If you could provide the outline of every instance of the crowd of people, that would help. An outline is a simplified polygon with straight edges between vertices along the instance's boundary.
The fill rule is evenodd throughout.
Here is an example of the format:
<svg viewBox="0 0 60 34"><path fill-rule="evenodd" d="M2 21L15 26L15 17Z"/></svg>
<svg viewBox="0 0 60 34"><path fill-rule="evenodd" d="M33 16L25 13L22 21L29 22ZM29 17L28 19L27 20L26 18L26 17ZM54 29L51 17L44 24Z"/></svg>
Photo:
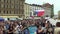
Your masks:
<svg viewBox="0 0 60 34"><path fill-rule="evenodd" d="M43 18L41 19L28 19L20 20L10 21L12 20L4 21L0 21L0 34L54 34L54 30L53 26L50 22Z"/></svg>

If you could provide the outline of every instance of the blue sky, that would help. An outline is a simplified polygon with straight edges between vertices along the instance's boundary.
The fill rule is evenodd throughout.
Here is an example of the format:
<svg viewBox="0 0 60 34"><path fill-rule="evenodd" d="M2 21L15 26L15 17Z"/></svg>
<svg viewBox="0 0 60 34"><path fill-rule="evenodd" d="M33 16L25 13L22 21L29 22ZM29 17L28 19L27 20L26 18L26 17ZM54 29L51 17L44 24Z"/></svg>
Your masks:
<svg viewBox="0 0 60 34"><path fill-rule="evenodd" d="M57 15L59 10L60 10L60 3L59 5L60 0L27 0L24 2L31 4L37 4L42 5L40 4L47 3L54 4L54 14Z"/></svg>

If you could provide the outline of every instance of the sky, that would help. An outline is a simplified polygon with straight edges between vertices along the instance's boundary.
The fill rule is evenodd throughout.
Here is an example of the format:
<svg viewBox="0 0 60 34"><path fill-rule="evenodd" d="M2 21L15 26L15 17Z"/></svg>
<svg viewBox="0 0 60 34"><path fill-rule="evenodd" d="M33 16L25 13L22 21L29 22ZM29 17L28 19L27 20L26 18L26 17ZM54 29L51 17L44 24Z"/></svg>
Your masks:
<svg viewBox="0 0 60 34"><path fill-rule="evenodd" d="M60 10L60 3L59 5L60 0L27 0L24 2L31 4L36 4L40 5L46 3L54 4L54 14L57 15L58 15L58 11Z"/></svg>

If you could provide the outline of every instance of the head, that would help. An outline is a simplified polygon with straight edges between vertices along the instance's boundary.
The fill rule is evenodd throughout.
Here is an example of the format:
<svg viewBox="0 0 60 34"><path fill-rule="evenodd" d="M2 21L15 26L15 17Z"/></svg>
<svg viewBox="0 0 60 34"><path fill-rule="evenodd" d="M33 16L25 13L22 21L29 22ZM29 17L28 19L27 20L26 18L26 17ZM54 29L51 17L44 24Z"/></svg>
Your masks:
<svg viewBox="0 0 60 34"><path fill-rule="evenodd" d="M43 27L40 25L39 24L38 29L41 29Z"/></svg>
<svg viewBox="0 0 60 34"><path fill-rule="evenodd" d="M48 27L48 23L45 23L45 27Z"/></svg>
<svg viewBox="0 0 60 34"><path fill-rule="evenodd" d="M21 24L19 28L22 29L23 29L23 26Z"/></svg>

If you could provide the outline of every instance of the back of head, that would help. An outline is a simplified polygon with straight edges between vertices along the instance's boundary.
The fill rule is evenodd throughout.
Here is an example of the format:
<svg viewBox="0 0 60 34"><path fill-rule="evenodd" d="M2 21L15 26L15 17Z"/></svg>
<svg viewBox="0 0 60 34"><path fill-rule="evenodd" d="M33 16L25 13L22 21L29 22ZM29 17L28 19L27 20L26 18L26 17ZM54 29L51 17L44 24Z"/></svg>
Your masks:
<svg viewBox="0 0 60 34"><path fill-rule="evenodd" d="M60 22L57 22L56 25L56 27L60 27Z"/></svg>

